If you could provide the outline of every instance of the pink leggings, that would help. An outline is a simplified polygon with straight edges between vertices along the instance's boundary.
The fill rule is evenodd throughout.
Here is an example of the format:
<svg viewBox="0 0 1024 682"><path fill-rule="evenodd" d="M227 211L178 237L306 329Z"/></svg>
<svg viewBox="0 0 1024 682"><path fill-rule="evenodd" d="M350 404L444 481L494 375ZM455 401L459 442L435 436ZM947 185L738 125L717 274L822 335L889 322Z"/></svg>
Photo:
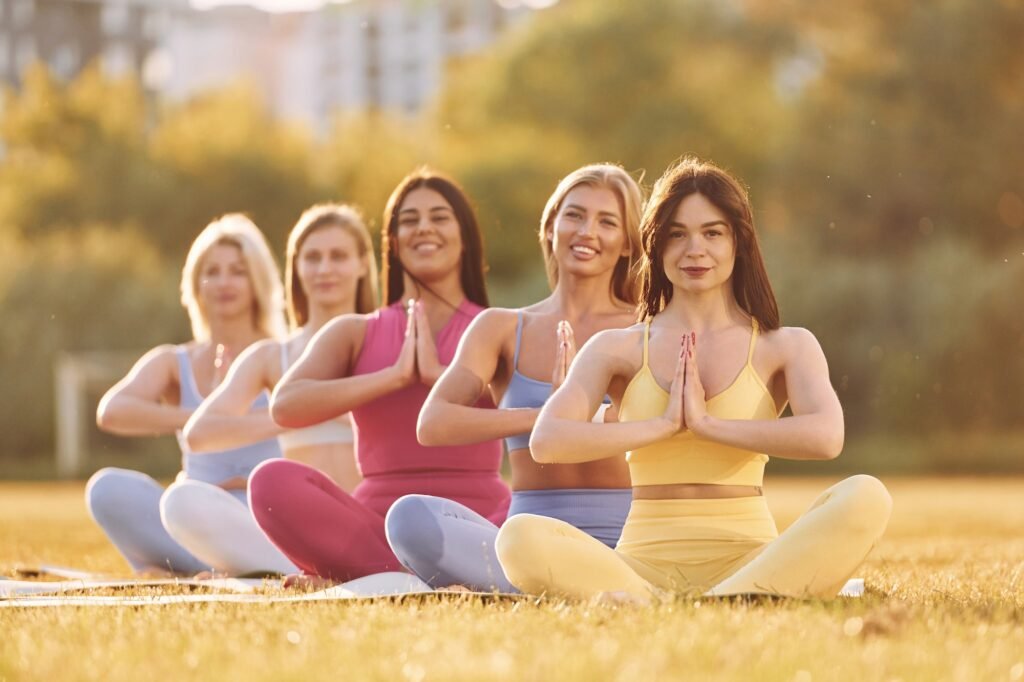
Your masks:
<svg viewBox="0 0 1024 682"><path fill-rule="evenodd" d="M267 460L254 469L249 480L249 504L258 524L274 545L305 573L340 581L345 581L384 571L404 570L390 548L385 535L384 516L394 501L405 494L424 494L447 498L459 502L499 525L505 520L511 493L495 472L437 471L431 472L408 472L368 476L349 496L324 474L304 464L283 459Z"/></svg>

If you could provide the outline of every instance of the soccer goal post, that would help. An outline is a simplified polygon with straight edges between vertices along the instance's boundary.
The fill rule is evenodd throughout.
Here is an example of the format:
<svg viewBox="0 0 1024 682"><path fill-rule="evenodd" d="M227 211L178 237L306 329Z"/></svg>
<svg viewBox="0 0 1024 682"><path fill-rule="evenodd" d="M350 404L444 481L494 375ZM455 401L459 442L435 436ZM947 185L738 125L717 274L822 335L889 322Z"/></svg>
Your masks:
<svg viewBox="0 0 1024 682"><path fill-rule="evenodd" d="M58 355L55 368L56 471L59 478L75 478L85 473L89 456L89 435L95 427L95 415L99 397L125 373L140 352L64 352Z"/></svg>

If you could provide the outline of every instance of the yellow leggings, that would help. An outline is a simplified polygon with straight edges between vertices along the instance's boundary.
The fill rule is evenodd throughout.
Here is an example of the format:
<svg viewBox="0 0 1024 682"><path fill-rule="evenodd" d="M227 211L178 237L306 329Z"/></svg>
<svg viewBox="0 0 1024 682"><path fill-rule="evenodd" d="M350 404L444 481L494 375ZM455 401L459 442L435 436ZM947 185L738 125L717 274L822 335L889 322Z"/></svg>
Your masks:
<svg viewBox="0 0 1024 682"><path fill-rule="evenodd" d="M784 596L830 598L836 595L884 532L893 504L884 484L870 476L859 475L844 480L825 491L800 518L779 535L763 497L701 500L634 500L617 548L613 550L573 526L559 520L528 514L514 515L503 524L496 541L497 556L510 582L522 591L585 598L608 592L623 592L645 601L660 590L712 595L767 594Z"/></svg>

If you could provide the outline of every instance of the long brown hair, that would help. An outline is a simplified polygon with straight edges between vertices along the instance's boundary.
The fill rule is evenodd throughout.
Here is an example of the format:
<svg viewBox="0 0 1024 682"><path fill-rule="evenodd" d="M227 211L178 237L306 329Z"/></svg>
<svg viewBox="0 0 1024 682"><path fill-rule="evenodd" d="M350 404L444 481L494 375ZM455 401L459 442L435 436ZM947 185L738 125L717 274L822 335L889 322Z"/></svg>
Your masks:
<svg viewBox="0 0 1024 682"><path fill-rule="evenodd" d="M655 185L645 210L641 225L644 256L640 269L641 289L639 312L640 319L652 317L663 309L672 298L673 287L664 272L663 255L668 229L682 200L693 194L700 194L724 214L733 232L736 248L735 266L731 276L733 293L738 306L757 321L763 330L774 330L780 326L779 310L766 270L753 220L751 204L746 190L738 180L726 171L712 164L693 157L685 157L668 168Z"/></svg>
<svg viewBox="0 0 1024 682"><path fill-rule="evenodd" d="M398 256L396 245L392 243L398 229L398 213L407 195L413 190L424 187L437 192L448 202L459 225L463 249L460 274L460 282L465 296L475 304L488 308L489 303L484 276L486 269L483 251L483 240L475 212L464 190L452 179L426 166L417 169L402 179L389 198L384 211L381 241L383 295L385 305L389 305L399 300L403 290L405 269ZM430 291L429 287L417 280L418 285Z"/></svg>
<svg viewBox="0 0 1024 682"><path fill-rule="evenodd" d="M631 304L637 304L636 276L642 250L639 227L643 203L643 193L637 181L622 167L614 164L590 164L574 171L562 179L548 200L540 221L539 237L549 283L553 290L558 281L558 265L553 253L551 239L555 219L567 195L575 188L581 185L607 189L616 195L622 216L624 230L630 249L629 255L621 257L614 268L611 284L614 295L621 300Z"/></svg>
<svg viewBox="0 0 1024 682"><path fill-rule="evenodd" d="M355 312L361 314L371 313L377 306L377 266L374 258L372 241L360 211L354 206L343 204L318 204L304 211L289 235L286 254L285 289L288 317L293 328L303 327L309 319L309 301L297 274L297 259L307 237L317 230L330 227L340 227L352 236L357 244L358 256L367 262L367 272L357 282Z"/></svg>

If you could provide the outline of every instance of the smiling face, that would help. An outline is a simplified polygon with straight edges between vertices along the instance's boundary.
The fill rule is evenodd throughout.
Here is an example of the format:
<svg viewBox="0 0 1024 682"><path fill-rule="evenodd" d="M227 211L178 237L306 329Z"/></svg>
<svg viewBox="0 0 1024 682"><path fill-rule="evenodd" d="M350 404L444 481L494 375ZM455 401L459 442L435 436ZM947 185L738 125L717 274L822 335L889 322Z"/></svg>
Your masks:
<svg viewBox="0 0 1024 682"><path fill-rule="evenodd" d="M440 193L427 187L420 187L410 191L405 197L398 210L395 239L399 261L412 277L426 282L435 281L458 271L461 265L463 246L459 225L452 207Z"/></svg>
<svg viewBox="0 0 1024 682"><path fill-rule="evenodd" d="M553 221L550 237L554 256L560 273L582 277L591 277L610 273L621 258L629 255L629 244L626 237L620 203L615 193L608 188L582 184L573 188L565 197Z"/></svg>
<svg viewBox="0 0 1024 682"><path fill-rule="evenodd" d="M198 298L203 309L210 318L230 318L252 314L254 307L254 297L249 270L240 248L233 244L221 242L212 246L202 259L198 279Z"/></svg>
<svg viewBox="0 0 1024 682"><path fill-rule="evenodd" d="M311 303L325 307L335 307L354 299L359 279L367 273L368 263L359 253L359 245L354 235L344 228L335 225L315 229L304 238L296 258L296 271L303 290Z"/></svg>
<svg viewBox="0 0 1024 682"><path fill-rule="evenodd" d="M724 213L700 193L691 193L681 201L672 218L665 227L662 263L666 276L676 290L689 293L705 292L727 284L732 276L736 258L736 244L733 231Z"/></svg>

